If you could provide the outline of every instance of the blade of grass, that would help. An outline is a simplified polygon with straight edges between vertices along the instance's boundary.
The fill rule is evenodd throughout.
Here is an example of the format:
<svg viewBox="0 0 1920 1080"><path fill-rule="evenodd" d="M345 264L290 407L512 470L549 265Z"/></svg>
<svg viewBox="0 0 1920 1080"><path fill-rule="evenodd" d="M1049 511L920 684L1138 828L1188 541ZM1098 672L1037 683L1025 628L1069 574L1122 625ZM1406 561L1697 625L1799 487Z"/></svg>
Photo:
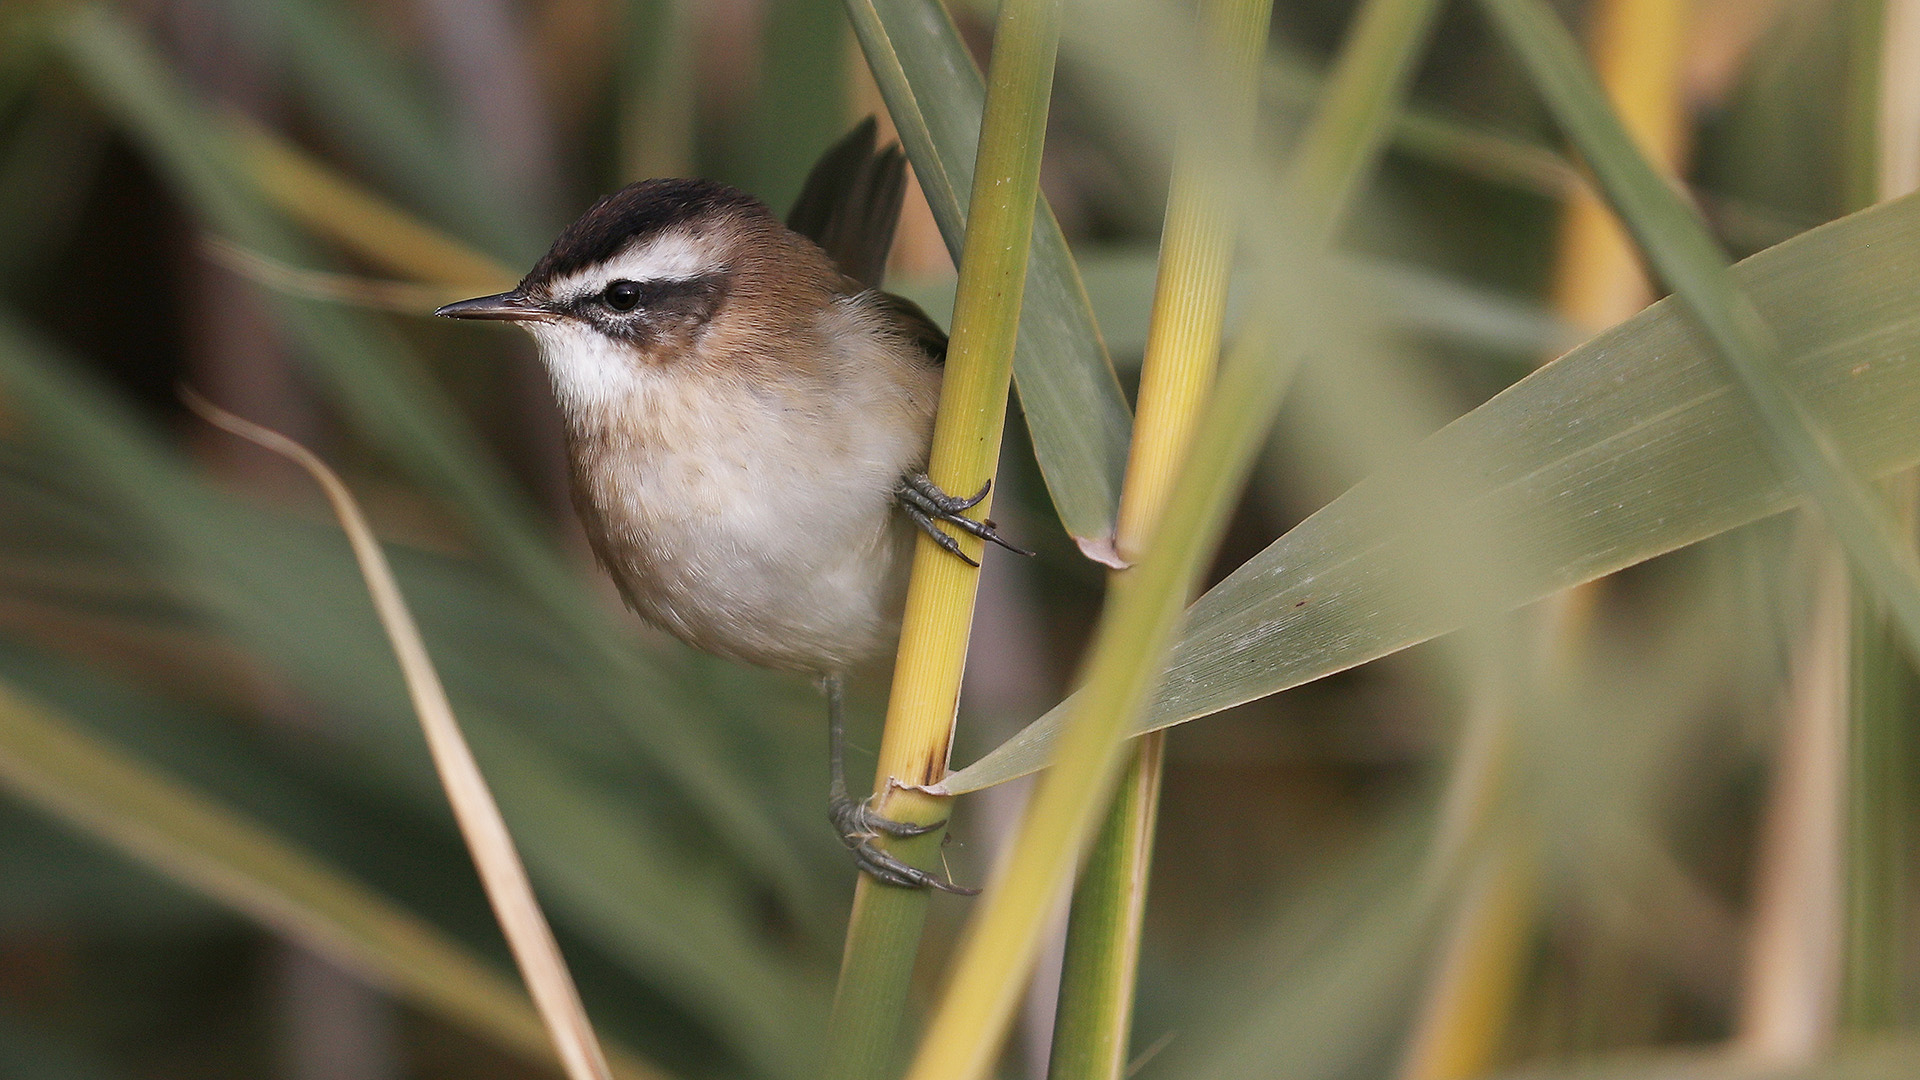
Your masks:
<svg viewBox="0 0 1920 1080"><path fill-rule="evenodd" d="M1592 168L1606 194L1644 252L1723 357L1766 436L1765 449L1790 474L1838 538L1852 565L1889 607L1911 650L1920 656L1920 561L1896 540L1881 502L1846 462L1829 431L1823 430L1787 387L1780 374L1780 345L1772 328L1729 271L1728 260L1694 210L1652 168L1634 146L1569 34L1554 13L1536 0L1483 0L1483 6L1522 60L1559 123Z"/></svg>
<svg viewBox="0 0 1920 1080"><path fill-rule="evenodd" d="M1491 354L1495 362L1505 358L1524 359L1530 369L1543 356L1560 354L1579 344L1584 338L1537 303L1400 261L1334 253L1327 271L1351 282L1351 291L1381 295L1380 320L1418 336L1464 346L1477 356ZM1114 250L1084 249L1077 255L1096 316L1120 367L1144 353L1156 275L1157 254L1130 246ZM952 281L943 278L923 276L889 281L889 290L913 299L943 326L951 319ZM1230 302L1229 319L1237 309Z"/></svg>
<svg viewBox="0 0 1920 1080"><path fill-rule="evenodd" d="M1052 89L1062 0L1007 0L1000 9L979 136L954 320L928 470L928 476L946 492L986 490L999 458L1038 197L1040 162ZM966 535L958 541L974 565L955 558L922 534L917 541L875 784L879 812L891 819L930 824L947 817L947 802L924 793L946 773L976 596L983 541ZM835 1006L828 1077L877 1078L892 1070L927 897L925 891L887 886L861 874ZM926 860L937 852L941 831L887 845L904 860Z"/></svg>
<svg viewBox="0 0 1920 1080"><path fill-rule="evenodd" d="M1784 509L1803 498L1771 461L1737 399L1734 381L1676 300L1665 300L1540 370L1428 439L1399 464L1365 479L1241 567L1195 603L1151 709L1134 725L1137 732L1176 724L1332 674L1453 630L1475 617L1506 610ZM1920 431L1906 421L1920 406L1920 329L1906 284L1920 262L1920 200L1909 197L1816 229L1744 261L1733 273L1772 315L1791 362L1785 371L1861 471L1877 476L1920 460ZM1465 529L1485 541L1445 555L1462 571L1496 556L1514 568L1489 590L1468 591L1428 550L1429 523L1408 520L1401 510L1432 489L1446 489ZM944 792L974 791L1044 767L1076 696L941 785Z"/></svg>
<svg viewBox="0 0 1920 1080"><path fill-rule="evenodd" d="M1543 145L1500 133L1442 114L1413 106L1403 110L1395 122L1391 138L1394 148L1413 157L1529 193L1556 199L1585 184L1584 178L1564 157ZM1265 64L1263 96L1280 114L1305 113L1323 95L1324 75L1302 58L1278 50Z"/></svg>
<svg viewBox="0 0 1920 1080"><path fill-rule="evenodd" d="M427 315L440 306L471 295L471 291L404 281L381 280L296 267L218 238L208 238L201 248L212 261L260 286L293 296L403 314Z"/></svg>
<svg viewBox="0 0 1920 1080"><path fill-rule="evenodd" d="M1013 374L1036 456L1062 524L1091 558L1113 565L1112 544L1131 421L1077 269L1054 216L1043 199L1035 206L1027 280ZM869 65L952 256L960 261L971 212L961 196L975 187L975 153L980 140L984 82L940 0L847 0L846 7Z"/></svg>
<svg viewBox="0 0 1920 1080"><path fill-rule="evenodd" d="M350 542L383 626L400 663L414 708L425 733L434 764L503 933L570 1080L607 1080L609 1073L606 1058L505 823L461 731L432 660L380 546L345 483L306 447L225 411L189 391L187 404L208 422L298 464L321 485Z"/></svg>
<svg viewBox="0 0 1920 1080"><path fill-rule="evenodd" d="M361 974L372 984L473 1031L531 1061L557 1061L538 1013L520 992L485 963L432 927L297 847L153 769L0 684L0 781L18 796L187 886ZM663 1074L615 1048L616 1074L638 1080Z"/></svg>

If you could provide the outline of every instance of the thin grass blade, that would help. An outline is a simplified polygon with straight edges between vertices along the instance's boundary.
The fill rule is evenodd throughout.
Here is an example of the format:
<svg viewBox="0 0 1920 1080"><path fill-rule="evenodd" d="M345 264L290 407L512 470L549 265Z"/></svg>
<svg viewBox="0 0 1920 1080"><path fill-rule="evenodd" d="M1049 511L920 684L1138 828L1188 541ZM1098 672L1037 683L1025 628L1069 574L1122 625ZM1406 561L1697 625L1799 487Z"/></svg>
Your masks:
<svg viewBox="0 0 1920 1080"><path fill-rule="evenodd" d="M328 238L390 270L425 281L472 290L468 295L510 289L516 277L504 264L437 229L345 177L275 133L235 115L226 124L238 161L262 196L284 214L313 233Z"/></svg>
<svg viewBox="0 0 1920 1080"><path fill-rule="evenodd" d="M276 432L254 425L189 392L188 404L207 421L299 465L321 485L348 537L368 589L401 668L443 786L509 946L569 1080L606 1080L609 1075L607 1060L506 825L460 728L430 655L379 544L346 484L310 450Z"/></svg>

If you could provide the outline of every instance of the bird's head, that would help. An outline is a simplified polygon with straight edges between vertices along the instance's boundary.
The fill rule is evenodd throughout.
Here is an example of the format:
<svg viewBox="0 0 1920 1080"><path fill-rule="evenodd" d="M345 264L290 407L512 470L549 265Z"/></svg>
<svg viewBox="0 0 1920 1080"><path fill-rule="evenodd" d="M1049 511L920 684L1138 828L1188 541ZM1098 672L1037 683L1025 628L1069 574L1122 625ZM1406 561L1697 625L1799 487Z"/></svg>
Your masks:
<svg viewBox="0 0 1920 1080"><path fill-rule="evenodd" d="M708 180L666 179L636 183L600 200L561 234L553 246L514 290L447 305L435 313L449 318L514 321L532 333L565 405L584 406L618 393L647 365L741 366L757 356L728 343L772 335L830 301L836 273L816 246L782 226L759 200L730 186Z"/></svg>

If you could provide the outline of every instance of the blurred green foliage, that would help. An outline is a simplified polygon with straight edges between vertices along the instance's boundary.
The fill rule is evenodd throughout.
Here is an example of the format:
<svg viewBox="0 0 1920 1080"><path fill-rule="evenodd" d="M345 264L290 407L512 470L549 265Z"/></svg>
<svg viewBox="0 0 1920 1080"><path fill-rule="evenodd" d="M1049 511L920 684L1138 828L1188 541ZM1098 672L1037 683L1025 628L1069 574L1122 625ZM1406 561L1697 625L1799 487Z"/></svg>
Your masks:
<svg viewBox="0 0 1920 1080"><path fill-rule="evenodd" d="M644 171L682 169L738 183L783 209L815 155L874 101L843 5L829 0L543 0L385 5L329 0L168 0L134 5L14 4L0 16L0 701L18 699L415 919L452 952L511 974L344 543L304 482L185 419L171 388L184 379L339 463L389 538L397 571L604 1032L672 1076L806 1077L819 1052L852 873L820 814L826 771L817 697L805 683L690 653L621 612L583 554L558 477L554 417L523 341L262 286L207 257L204 239L351 280L396 273L262 188L227 117L240 115L448 237L517 272L587 201ZM1136 1025L1144 1076L1392 1076L1461 886L1446 802L1488 685L1509 687L1511 776L1490 814L1539 836L1542 899L1496 1066L1556 1075L1624 1050L1605 1076L1910 1076L1920 956L1905 928L1883 934L1871 1035L1802 1072L1652 1051L1725 1039L1738 1028L1776 726L1811 604L1816 526L1781 510L1793 497L1698 335L1666 308L1595 340L1433 443L1420 442L1573 342L1544 299L1558 195L1577 180L1521 67L1476 12L1446 17L1381 172L1361 197L1328 280L1352 354L1311 357L1226 538L1212 581L1259 557L1210 600L1216 649L1181 687L1211 708L1260 697L1174 734ZM313 949L353 967L347 939L288 940L205 900L210 872L253 881L244 844L216 866L94 826L36 787L0 704L0 787L0 837L0 1077L523 1075L512 1035L389 979L300 981ZM1690 192L1729 249L1747 255L1853 208L1845 168L1861 0L1787 0L1701 100ZM1170 126L1180 122L1178 50L1132 56L1088 26L1069 26L1043 184L1060 229L1058 281L1080 280L1124 384L1143 341ZM1908 199L1768 254L1743 271L1850 463L1877 473L1920 457L1910 411L1919 207ZM1042 558L990 569L956 760L970 762L1061 701L1099 601L1100 573L1068 541L1102 510L1071 510L1048 440L1111 449L1125 416L1118 398L1080 417L1015 422L997 512ZM1350 5L1291 0L1278 8L1264 115L1276 154L1308 105ZM1708 537L1613 579L1572 670L1540 676L1529 633L1489 616L1559 586ZM967 175L965 71L930 74L902 48L905 83L934 87L918 158ZM898 287L941 311L963 207L941 204L903 239ZM955 875L980 878L1009 811L999 788L960 800ZM1536 482L1540 498L1451 525L1460 483L1497 487L1503 468ZM856 690L856 751L871 746L882 672ZM342 994L363 1018L325 1038L302 1033ZM1329 678L1326 673L1468 622L1469 631ZM964 41L981 53L982 5L952 4ZM1915 854L1908 843L1873 887L1902 889ZM941 898L931 935L943 944L965 906ZM1273 542L1367 475L1335 512ZM1303 639L1295 600L1328 621ZM1712 397L1712 423L1670 410Z"/></svg>

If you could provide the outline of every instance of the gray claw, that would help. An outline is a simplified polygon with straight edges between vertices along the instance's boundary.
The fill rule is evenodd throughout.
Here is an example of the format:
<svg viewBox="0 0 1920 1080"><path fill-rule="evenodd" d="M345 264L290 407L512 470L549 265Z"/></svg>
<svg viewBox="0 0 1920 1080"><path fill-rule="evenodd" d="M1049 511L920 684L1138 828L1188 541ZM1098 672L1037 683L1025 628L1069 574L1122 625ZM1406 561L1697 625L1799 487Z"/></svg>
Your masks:
<svg viewBox="0 0 1920 1080"><path fill-rule="evenodd" d="M977 569L981 565L961 549L955 539L945 532L937 528L930 517L913 506L903 503L903 508L911 520L939 546L944 550Z"/></svg>
<svg viewBox="0 0 1920 1080"><path fill-rule="evenodd" d="M950 553L977 567L979 563L962 552L953 538L935 525L936 521L948 523L959 529L1017 554L1032 557L1035 553L1012 544L1000 535L993 520L981 521L964 516L963 512L979 504L991 490L991 479L969 499L948 495L921 472L904 476L896 492L896 498L913 522Z"/></svg>
<svg viewBox="0 0 1920 1080"><path fill-rule="evenodd" d="M912 866L877 847L873 841L883 835L909 837L927 834L944 826L945 820L924 825L888 819L874 813L866 801L836 796L830 803L830 817L844 842L853 853L858 867L883 883L906 888L932 888L960 895L977 895L980 890L959 886L944 878Z"/></svg>
<svg viewBox="0 0 1920 1080"><path fill-rule="evenodd" d="M926 825L888 819L872 811L871 800L855 800L848 792L845 779L844 698L843 677L837 672L828 672L821 679L828 707L830 781L829 790L829 816L841 838L853 853L857 867L883 883L906 888L933 888L961 895L976 895L979 890L962 887L901 861L872 843L882 836L908 837L926 834L945 826L945 820ZM952 545L952 538L940 532L939 536ZM922 525L931 529L931 522Z"/></svg>
<svg viewBox="0 0 1920 1080"><path fill-rule="evenodd" d="M872 838L883 834L898 837L909 837L921 835L937 830L947 823L943 820L925 825L886 818L874 812L869 804L871 800L857 800L847 796L835 796L830 801L830 818L844 838L865 837Z"/></svg>

